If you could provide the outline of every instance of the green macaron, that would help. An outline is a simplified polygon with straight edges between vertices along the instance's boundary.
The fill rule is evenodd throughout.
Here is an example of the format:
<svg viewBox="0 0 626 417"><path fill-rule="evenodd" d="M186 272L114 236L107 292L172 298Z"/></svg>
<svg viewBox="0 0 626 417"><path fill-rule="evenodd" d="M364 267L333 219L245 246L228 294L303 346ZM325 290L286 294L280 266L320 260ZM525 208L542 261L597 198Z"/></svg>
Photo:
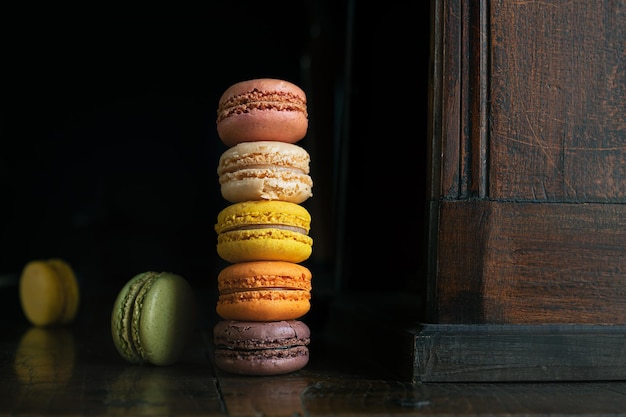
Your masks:
<svg viewBox="0 0 626 417"><path fill-rule="evenodd" d="M139 364L148 363L161 366L173 364L179 360L190 341L195 324L196 308L194 295L191 287L185 279L178 275L166 272L145 272L137 275L128 281L119 293L113 307L111 318L111 328L114 344L121 356L132 363Z"/></svg>

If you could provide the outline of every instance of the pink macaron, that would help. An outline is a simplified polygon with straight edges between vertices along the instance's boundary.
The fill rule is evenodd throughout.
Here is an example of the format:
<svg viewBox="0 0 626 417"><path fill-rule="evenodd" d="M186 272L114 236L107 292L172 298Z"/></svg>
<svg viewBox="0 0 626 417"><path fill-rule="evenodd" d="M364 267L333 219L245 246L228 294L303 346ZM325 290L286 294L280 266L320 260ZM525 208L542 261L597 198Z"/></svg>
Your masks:
<svg viewBox="0 0 626 417"><path fill-rule="evenodd" d="M239 82L231 86L224 92L219 100L217 115L217 129L219 137L225 145L230 147L243 142L266 141L275 141L289 143L297 142L305 137L308 127L308 119L306 95L302 89L293 83L284 80L268 78L262 78Z"/></svg>

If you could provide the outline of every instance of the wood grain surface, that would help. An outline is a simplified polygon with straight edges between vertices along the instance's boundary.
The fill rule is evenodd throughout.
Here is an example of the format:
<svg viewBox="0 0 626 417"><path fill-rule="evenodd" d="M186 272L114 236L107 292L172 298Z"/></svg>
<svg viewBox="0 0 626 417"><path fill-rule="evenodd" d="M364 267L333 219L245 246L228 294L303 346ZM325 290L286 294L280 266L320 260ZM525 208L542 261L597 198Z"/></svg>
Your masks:
<svg viewBox="0 0 626 417"><path fill-rule="evenodd" d="M534 324L557 323L604 324L626 324L626 206L619 204L550 204L464 201L441 203L437 295L437 303L431 313L442 323L501 323Z"/></svg>
<svg viewBox="0 0 626 417"><path fill-rule="evenodd" d="M626 122L625 118L626 100L626 4L619 0L593 2L583 1L490 2L490 105L489 176L491 198L540 201L595 202L626 202Z"/></svg>
<svg viewBox="0 0 626 417"><path fill-rule="evenodd" d="M561 2L557 1L525 2L494 1L456 2L443 0L434 2L432 91L431 96L431 199L429 245L429 323L568 324L626 324L626 263L625 201L626 193L626 55L626 2L618 0Z"/></svg>
<svg viewBox="0 0 626 417"><path fill-rule="evenodd" d="M139 366L126 363L116 352L110 339L109 330L104 321L58 329L33 329L20 320L4 321L0 347L0 415L25 416L73 415L80 416L161 416L174 415L197 416L266 416L270 417L315 416L489 416L498 415L521 416L535 415L582 416L623 415L626 404L626 384L622 382L542 383L413 383L400 380L378 369L370 367L360 352L344 350L324 341L321 333L312 349L311 362L302 370L289 375L270 377L247 377L226 374L212 367L210 333L199 328L192 345L180 362L169 367Z"/></svg>

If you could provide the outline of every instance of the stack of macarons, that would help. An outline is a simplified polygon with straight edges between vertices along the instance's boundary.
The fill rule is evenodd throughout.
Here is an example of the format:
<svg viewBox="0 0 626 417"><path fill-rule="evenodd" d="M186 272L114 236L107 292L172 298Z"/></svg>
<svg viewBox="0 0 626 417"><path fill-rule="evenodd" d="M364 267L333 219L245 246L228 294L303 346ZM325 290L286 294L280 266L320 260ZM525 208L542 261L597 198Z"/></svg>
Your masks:
<svg viewBox="0 0 626 417"><path fill-rule="evenodd" d="M296 143L306 136L308 125L306 96L302 89L290 82L278 79L264 78L243 81L230 86L219 99L217 115L217 133L227 148L220 157L217 170L222 196L229 204L218 214L216 226L218 255L230 264L220 271L217 278L219 295L216 310L221 319L213 328L216 366L228 372L247 375L274 375L297 371L308 363L309 355L310 329L299 319L310 310L312 273L302 263L312 254L312 239L309 235L311 216L301 204L312 196L312 180L309 174L309 153Z"/></svg>

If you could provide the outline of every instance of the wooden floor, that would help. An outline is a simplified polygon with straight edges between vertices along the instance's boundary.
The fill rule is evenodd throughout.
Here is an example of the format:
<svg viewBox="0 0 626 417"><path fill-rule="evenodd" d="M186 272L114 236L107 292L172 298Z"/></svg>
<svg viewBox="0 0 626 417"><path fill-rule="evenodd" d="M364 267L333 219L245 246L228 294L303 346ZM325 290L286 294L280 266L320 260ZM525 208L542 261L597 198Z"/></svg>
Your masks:
<svg viewBox="0 0 626 417"><path fill-rule="evenodd" d="M210 335L206 329L198 328L193 344L181 362L170 367L138 366L125 363L114 349L109 329L108 312L63 328L44 330L30 327L14 307L3 316L0 342L0 415L28 416L288 416L586 416L626 415L626 382L560 383L413 383L396 378L355 352L339 349L321 332L313 334L310 363L305 369L289 375L270 377L240 377L217 371L212 367Z"/></svg>

